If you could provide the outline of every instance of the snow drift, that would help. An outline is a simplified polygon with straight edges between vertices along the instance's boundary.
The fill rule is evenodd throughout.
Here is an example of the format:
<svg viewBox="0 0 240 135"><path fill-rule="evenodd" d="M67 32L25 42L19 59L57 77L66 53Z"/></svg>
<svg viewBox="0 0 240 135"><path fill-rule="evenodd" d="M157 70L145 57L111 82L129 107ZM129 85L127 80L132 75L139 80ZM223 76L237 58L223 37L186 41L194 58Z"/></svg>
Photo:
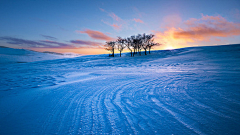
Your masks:
<svg viewBox="0 0 240 135"><path fill-rule="evenodd" d="M111 58L106 55L99 55L85 56L69 59L52 60L27 63L2 64L0 68L1 79L0 96L0 134L240 134L240 66L240 45L228 45L226 46L202 47L185 48L176 50L160 51L156 51L149 55L132 57L127 54L121 58L117 57Z"/></svg>

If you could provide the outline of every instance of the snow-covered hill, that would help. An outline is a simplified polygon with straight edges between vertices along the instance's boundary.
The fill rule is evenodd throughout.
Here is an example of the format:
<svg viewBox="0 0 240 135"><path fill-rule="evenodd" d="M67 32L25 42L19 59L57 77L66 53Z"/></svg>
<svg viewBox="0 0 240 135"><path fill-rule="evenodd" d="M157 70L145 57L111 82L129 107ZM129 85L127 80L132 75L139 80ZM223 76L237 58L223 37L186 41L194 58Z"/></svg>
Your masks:
<svg viewBox="0 0 240 135"><path fill-rule="evenodd" d="M77 57L81 55L66 53L68 54L64 54L49 52L44 52L44 53L33 51L22 49L16 49L4 47L0 46L0 64L20 63L24 63L38 61L48 60L59 59L66 58Z"/></svg>
<svg viewBox="0 0 240 135"><path fill-rule="evenodd" d="M240 134L240 45L228 45L226 46L202 47L185 48L174 50L152 52L151 55L131 57L126 53L123 58L117 57L111 58L106 55L99 55L85 56L69 59L63 59L43 61L28 63L2 64L0 68L1 79L0 96L0 134Z"/></svg>

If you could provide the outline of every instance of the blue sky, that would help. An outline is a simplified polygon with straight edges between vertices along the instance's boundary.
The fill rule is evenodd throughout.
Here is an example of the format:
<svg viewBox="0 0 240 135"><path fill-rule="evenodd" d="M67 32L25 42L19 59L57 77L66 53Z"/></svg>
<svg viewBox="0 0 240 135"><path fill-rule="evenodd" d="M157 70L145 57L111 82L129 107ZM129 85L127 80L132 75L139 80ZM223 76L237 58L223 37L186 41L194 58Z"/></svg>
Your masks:
<svg viewBox="0 0 240 135"><path fill-rule="evenodd" d="M133 35L145 33L150 33L155 34L155 41L162 43L163 45L157 49L177 48L191 46L226 44L235 44L240 43L240 2L236 0L210 0L212 1L203 0L199 1L195 0L136 0L129 1L119 0L95 0L90 1L80 0L65 0L61 1L35 0L2 0L0 3L0 45L10 47L31 49L39 51L72 52L86 54L108 53L102 47L105 42L109 40L114 40L117 36L126 37Z"/></svg>

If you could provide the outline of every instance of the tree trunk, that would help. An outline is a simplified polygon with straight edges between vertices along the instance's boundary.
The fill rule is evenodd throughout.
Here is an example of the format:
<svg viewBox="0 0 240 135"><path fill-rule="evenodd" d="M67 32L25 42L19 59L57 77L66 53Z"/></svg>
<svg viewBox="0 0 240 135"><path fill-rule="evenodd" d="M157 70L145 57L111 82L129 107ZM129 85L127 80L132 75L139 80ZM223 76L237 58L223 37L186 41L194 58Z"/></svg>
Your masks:
<svg viewBox="0 0 240 135"><path fill-rule="evenodd" d="M141 57L141 50L139 50L139 54Z"/></svg>
<svg viewBox="0 0 240 135"><path fill-rule="evenodd" d="M120 58L121 56L121 50L120 52Z"/></svg>
<svg viewBox="0 0 240 135"><path fill-rule="evenodd" d="M113 58L114 56L114 48L113 50Z"/></svg>
<svg viewBox="0 0 240 135"><path fill-rule="evenodd" d="M131 52L131 58L132 56L132 50Z"/></svg>
<svg viewBox="0 0 240 135"><path fill-rule="evenodd" d="M146 51L148 50L146 48L145 50L145 55L147 55Z"/></svg>

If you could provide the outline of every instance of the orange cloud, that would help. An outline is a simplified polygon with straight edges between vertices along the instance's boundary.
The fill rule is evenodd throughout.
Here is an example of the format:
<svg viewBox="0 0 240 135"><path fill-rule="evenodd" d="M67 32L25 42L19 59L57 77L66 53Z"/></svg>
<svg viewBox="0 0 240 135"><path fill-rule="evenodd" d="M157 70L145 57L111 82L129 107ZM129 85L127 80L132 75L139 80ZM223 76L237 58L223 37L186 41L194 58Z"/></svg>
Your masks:
<svg viewBox="0 0 240 135"><path fill-rule="evenodd" d="M122 24L116 24L118 23L112 24L103 20L101 20L102 22L112 27L116 30L118 31L122 29Z"/></svg>
<svg viewBox="0 0 240 135"><path fill-rule="evenodd" d="M74 46L76 46L78 48L103 48L103 44L98 42L87 41L81 40L71 40L70 42L74 44Z"/></svg>
<svg viewBox="0 0 240 135"><path fill-rule="evenodd" d="M145 23L140 19L133 18L135 19L132 19L136 22L141 23Z"/></svg>
<svg viewBox="0 0 240 135"><path fill-rule="evenodd" d="M193 42L193 40L191 39L176 39L174 36L174 32L177 31L177 28L172 27L168 28L167 29L167 30L163 32L153 31L155 34L155 41L159 43L164 44L159 48L158 49L178 48L181 46L182 47L181 45L185 45L188 42Z"/></svg>
<svg viewBox="0 0 240 135"><path fill-rule="evenodd" d="M113 13L109 13L109 16L113 18L113 19L117 21L121 21L121 18L117 16L117 15Z"/></svg>
<svg viewBox="0 0 240 135"><path fill-rule="evenodd" d="M105 10L101 8L99 8L101 11L106 13L115 20L117 21L121 21L122 19L116 15L116 14L112 12L108 12Z"/></svg>
<svg viewBox="0 0 240 135"><path fill-rule="evenodd" d="M127 23L118 16L114 13L112 12L108 12L105 10L101 8L99 8L101 11L107 13L108 15L109 16L113 19L114 23L110 23L105 21L102 19L101 21L106 24L110 26L114 29L118 31L122 29L122 25L123 26Z"/></svg>
<svg viewBox="0 0 240 135"><path fill-rule="evenodd" d="M163 42L168 46L174 46L175 48L186 46L186 43L193 42L191 43L196 43L200 41L210 41L210 39L216 39L216 37L227 37L240 35L240 23L230 22L228 21L223 17L219 15L217 16L210 16L206 15L206 16L202 15L201 19L192 18L182 23L182 27L177 28L173 26L174 27L167 27L165 31L163 32L155 31L156 39L156 41Z"/></svg>
<svg viewBox="0 0 240 135"><path fill-rule="evenodd" d="M174 32L174 36L176 39L183 38L189 38L195 40L208 40L212 37L224 37L240 35L240 23L229 22L224 18L221 16L211 16L205 15L207 16L202 16L202 18L198 19L194 19L188 20L185 24L187 25L187 29L183 30L184 29L179 29L178 31Z"/></svg>
<svg viewBox="0 0 240 135"><path fill-rule="evenodd" d="M119 30L121 29L122 25L113 24L111 25L114 29Z"/></svg>
<svg viewBox="0 0 240 135"><path fill-rule="evenodd" d="M99 31L89 30L91 29L87 29L84 31L75 31L79 33L84 33L88 35L89 36L94 39L103 40L107 41L114 40L114 38L110 37Z"/></svg>

